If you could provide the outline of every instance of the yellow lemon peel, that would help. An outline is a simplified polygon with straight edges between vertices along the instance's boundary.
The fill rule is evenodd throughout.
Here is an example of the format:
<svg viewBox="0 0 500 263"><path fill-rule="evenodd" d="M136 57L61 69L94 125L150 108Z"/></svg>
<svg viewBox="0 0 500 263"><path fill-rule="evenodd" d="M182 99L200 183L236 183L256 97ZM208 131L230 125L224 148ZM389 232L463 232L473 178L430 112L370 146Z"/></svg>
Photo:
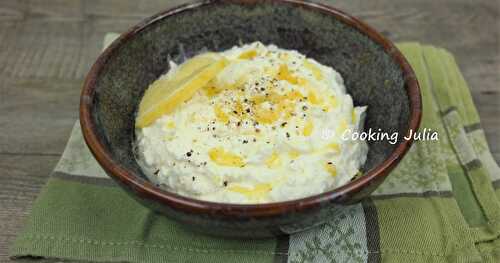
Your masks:
<svg viewBox="0 0 500 263"><path fill-rule="evenodd" d="M265 163L268 168L275 168L281 165L281 160L279 156L275 151L269 158L265 160Z"/></svg>
<svg viewBox="0 0 500 263"><path fill-rule="evenodd" d="M335 165L330 163L326 163L328 164L325 164L325 168L330 175L335 177L337 174L337 170Z"/></svg>
<svg viewBox="0 0 500 263"><path fill-rule="evenodd" d="M217 147L209 150L208 154L211 160L217 164L223 166L241 167L245 165L243 158L233 153L226 151L222 148L221 147Z"/></svg>

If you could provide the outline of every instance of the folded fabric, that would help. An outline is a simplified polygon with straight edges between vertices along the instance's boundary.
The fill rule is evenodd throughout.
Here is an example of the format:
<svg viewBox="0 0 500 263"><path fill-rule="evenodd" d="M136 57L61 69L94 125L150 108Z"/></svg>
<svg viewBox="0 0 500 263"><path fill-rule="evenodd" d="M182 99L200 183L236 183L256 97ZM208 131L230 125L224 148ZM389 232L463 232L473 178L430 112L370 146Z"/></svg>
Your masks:
<svg viewBox="0 0 500 263"><path fill-rule="evenodd" d="M23 230L18 236L11 249L11 257L31 256L58 259L105 262L379 262L500 262L500 170L490 152L474 105L467 86L452 55L443 49L414 43L399 43L399 47L414 68L422 89L424 111L420 132L425 128L438 132L439 140L417 140L400 164L370 198L359 204L338 208L337 214L326 224L306 231L279 238L259 240L232 240L201 235L138 204L116 185L97 164L84 143L78 121L75 125L62 157L36 202ZM107 35L107 43L116 36Z"/></svg>

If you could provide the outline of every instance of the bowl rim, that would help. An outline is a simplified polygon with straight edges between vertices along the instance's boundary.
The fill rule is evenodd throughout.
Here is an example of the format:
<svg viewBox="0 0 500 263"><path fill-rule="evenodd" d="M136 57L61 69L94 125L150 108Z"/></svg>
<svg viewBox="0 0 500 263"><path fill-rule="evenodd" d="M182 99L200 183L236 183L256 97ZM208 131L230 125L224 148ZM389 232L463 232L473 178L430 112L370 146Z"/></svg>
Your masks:
<svg viewBox="0 0 500 263"><path fill-rule="evenodd" d="M134 191L140 197L156 201L175 209L190 213L207 213L214 215L248 218L277 216L289 212L295 212L317 207L328 202L341 203L347 196L357 193L377 179L383 180L399 162L409 149L414 139L404 140L399 143L387 159L380 164L366 172L363 176L357 178L342 186L326 192L315 195L293 200L272 203L256 204L239 204L212 202L195 199L164 190L128 170L112 157L111 153L106 149L105 144L97 135L93 112L92 113L97 78L115 52L128 40L149 26L165 18L190 10L221 3L250 4L271 2L275 4L287 4L333 16L337 19L360 32L381 46L384 50L401 68L410 105L410 118L405 137L412 131L416 131L420 124L422 112L422 105L420 89L415 73L401 52L396 48L394 44L379 33L374 29L358 19L336 8L322 4L297 0L222 0L206 0L181 5L164 11L145 19L125 32L101 53L87 75L84 82L80 100L80 123L84 139L95 158L107 173L111 177Z"/></svg>

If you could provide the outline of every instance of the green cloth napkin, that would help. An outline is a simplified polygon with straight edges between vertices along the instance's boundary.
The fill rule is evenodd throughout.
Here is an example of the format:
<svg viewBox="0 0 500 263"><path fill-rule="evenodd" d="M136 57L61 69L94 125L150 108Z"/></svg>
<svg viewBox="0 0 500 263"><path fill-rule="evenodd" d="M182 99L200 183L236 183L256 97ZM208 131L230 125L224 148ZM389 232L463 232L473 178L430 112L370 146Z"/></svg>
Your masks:
<svg viewBox="0 0 500 263"><path fill-rule="evenodd" d="M439 132L439 141L417 141L400 164L370 198L359 204L338 208L337 215L324 225L285 237L261 240L238 240L210 237L194 233L174 222L149 210L137 203L109 179L90 154L83 140L78 121L75 126L61 160L34 205L25 227L12 246L10 255L14 257L32 256L49 258L107 262L344 262L500 262L500 170L490 153L480 121L466 84L452 55L443 49L414 43L400 43L399 47L413 66L422 88L424 112L421 127ZM107 43L115 36L107 35Z"/></svg>

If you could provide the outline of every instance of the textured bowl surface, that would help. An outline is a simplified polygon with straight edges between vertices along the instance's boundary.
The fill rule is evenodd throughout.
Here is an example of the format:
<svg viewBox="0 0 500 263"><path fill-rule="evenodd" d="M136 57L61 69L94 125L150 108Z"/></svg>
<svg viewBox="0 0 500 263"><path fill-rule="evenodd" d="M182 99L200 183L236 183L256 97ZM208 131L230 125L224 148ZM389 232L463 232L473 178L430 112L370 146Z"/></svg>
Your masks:
<svg viewBox="0 0 500 263"><path fill-rule="evenodd" d="M292 232L320 223L335 214L334 206L355 202L369 195L383 180L408 150L411 142L402 140L394 145L386 141L371 142L364 175L344 186L326 193L294 201L260 205L235 205L205 202L184 197L159 189L149 182L135 160L132 144L134 137L134 117L142 95L149 84L169 69L168 60L181 61L205 50L221 51L242 43L257 41L287 49L294 49L340 72L344 78L347 91L352 95L355 105L368 105L365 129L382 130L389 133L398 132L401 138L411 130L417 130L421 113L420 91L414 73L400 52L389 42L372 29L361 22L333 8L321 5L291 1L241 1L208 1L183 6L163 12L144 21L121 36L99 57L86 78L81 99L80 118L85 139L95 157L109 175L140 202L194 229L218 235L248 237L260 237Z"/></svg>

